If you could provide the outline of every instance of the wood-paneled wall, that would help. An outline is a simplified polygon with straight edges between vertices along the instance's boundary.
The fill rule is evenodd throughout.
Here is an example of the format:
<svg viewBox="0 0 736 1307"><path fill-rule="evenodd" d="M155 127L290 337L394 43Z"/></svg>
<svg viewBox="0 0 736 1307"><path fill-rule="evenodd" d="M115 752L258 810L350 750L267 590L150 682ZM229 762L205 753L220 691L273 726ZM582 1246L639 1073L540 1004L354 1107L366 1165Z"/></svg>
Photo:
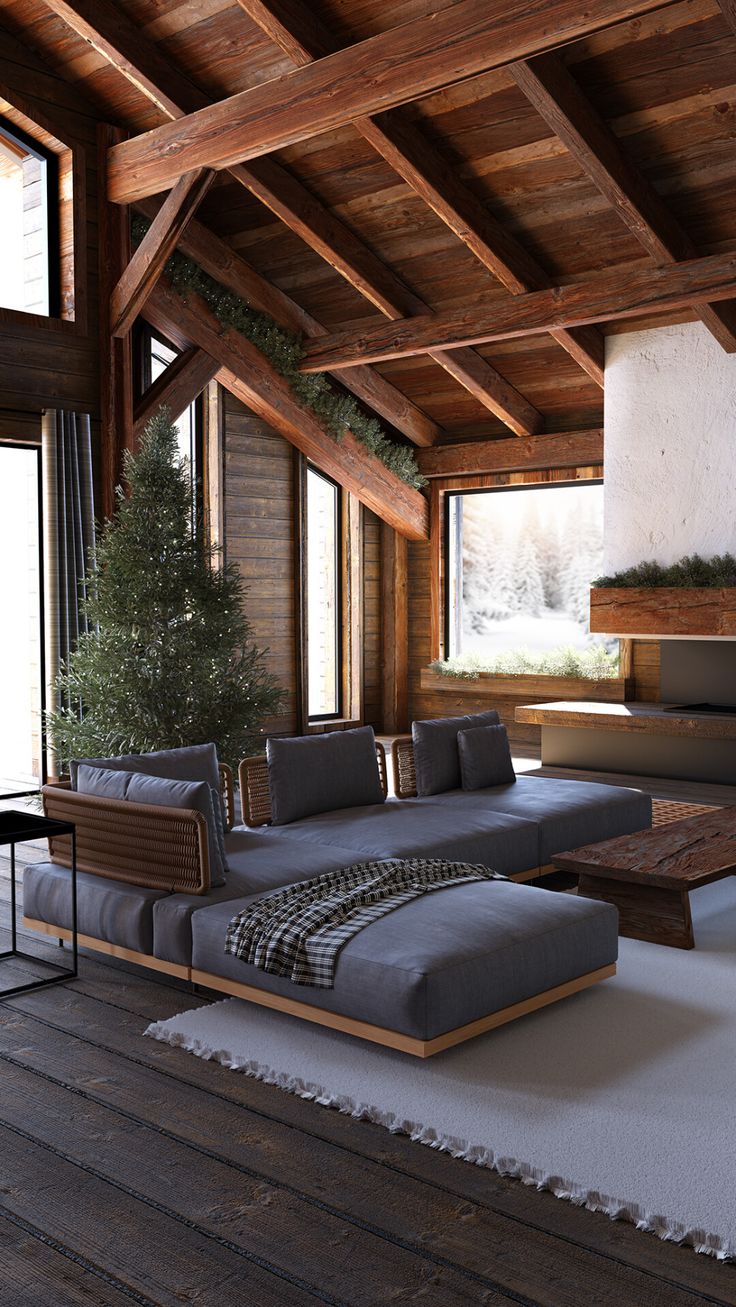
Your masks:
<svg viewBox="0 0 736 1307"><path fill-rule="evenodd" d="M296 578L297 573L294 450L288 442L227 392L223 404L225 487L224 502L224 533L226 557L237 564L248 588L246 608L257 644L267 649L267 665L288 693L282 714L264 724L268 733L298 733L297 673ZM362 720L380 730L382 716L380 578L380 523L372 513L363 509L362 592L363 597Z"/></svg>
<svg viewBox="0 0 736 1307"><path fill-rule="evenodd" d="M38 124L72 151L72 168L62 182L62 195L72 179L74 188L74 219L79 239L74 243L75 287L74 320L52 319L0 309L0 421L4 438L13 437L13 411L37 412L46 407L60 407L90 414L95 421L99 415L99 362L97 305L97 121L77 91L37 59L28 48L0 28L0 113L12 116L15 112ZM63 261L69 263L72 241L71 222L61 232ZM24 438L20 422L18 438Z"/></svg>

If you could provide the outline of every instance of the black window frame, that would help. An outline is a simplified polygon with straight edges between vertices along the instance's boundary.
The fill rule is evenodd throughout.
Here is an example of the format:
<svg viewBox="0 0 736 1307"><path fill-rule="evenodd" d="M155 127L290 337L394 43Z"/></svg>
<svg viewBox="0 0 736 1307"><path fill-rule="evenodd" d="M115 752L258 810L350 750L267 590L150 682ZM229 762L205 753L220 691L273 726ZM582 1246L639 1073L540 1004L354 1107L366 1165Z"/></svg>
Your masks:
<svg viewBox="0 0 736 1307"><path fill-rule="evenodd" d="M141 399L152 384L151 354L154 340L159 342L177 355L183 352L161 332L153 329L148 323L137 323L134 332L133 365L133 384L136 397ZM203 397L201 393L194 401L194 459L192 481L192 508L194 530L202 529L205 521L204 484L205 438L205 425Z"/></svg>
<svg viewBox="0 0 736 1307"><path fill-rule="evenodd" d="M39 653L40 705L40 785L35 788L0 794L2 801L39 795L41 788L48 782L48 736L46 724L47 700L46 659L45 561L44 556L44 499L42 446L25 441L3 439L0 443L0 458L4 449L34 450L36 455L37 473L37 516L38 538L39 594Z"/></svg>
<svg viewBox="0 0 736 1307"><path fill-rule="evenodd" d="M37 316L61 318L61 267L59 170L57 154L45 147L24 130L0 115L0 135L40 161L44 166L44 192L46 210L48 313ZM37 311L22 309L13 311L35 315Z"/></svg>
<svg viewBox="0 0 736 1307"><path fill-rule="evenodd" d="M303 518L305 525L304 549L305 553L303 573L306 589L304 609L306 626L306 637L305 642L307 663L306 692L306 720L308 725L343 720L345 703L344 624L344 572L345 550L343 535L344 505L344 489L336 480L310 462L305 460L303 487ZM308 502L308 477L310 472L322 479L336 490L335 570L336 587L336 711L324 714L310 714L309 709L309 634L308 611L309 604L308 585L308 537L309 525Z"/></svg>

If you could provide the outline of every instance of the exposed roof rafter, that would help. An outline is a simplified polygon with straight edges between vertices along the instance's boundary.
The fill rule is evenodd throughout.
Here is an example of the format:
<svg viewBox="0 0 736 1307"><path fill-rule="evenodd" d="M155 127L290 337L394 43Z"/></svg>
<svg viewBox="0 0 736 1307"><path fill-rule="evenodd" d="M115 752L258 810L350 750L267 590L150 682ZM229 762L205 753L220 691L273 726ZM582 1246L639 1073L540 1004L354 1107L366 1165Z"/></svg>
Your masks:
<svg viewBox="0 0 736 1307"><path fill-rule="evenodd" d="M736 295L736 253L725 253L654 269L625 268L603 273L589 280L536 292L506 302L474 306L471 310L433 315L367 327L359 331L341 332L307 344L304 371L350 367L354 361L371 362L415 355L442 348L504 340L545 333L557 327L643 316L665 310L685 308L704 301L728 299Z"/></svg>
<svg viewBox="0 0 736 1307"><path fill-rule="evenodd" d="M589 101L557 55L547 55L514 65L510 70L518 86L657 264L664 265L698 257L697 247L646 178L624 155L617 138ZM736 352L736 304L694 305L701 320L727 352Z"/></svg>
<svg viewBox="0 0 736 1307"><path fill-rule="evenodd" d="M203 270L242 297L255 308L267 313L288 330L310 336L326 335L326 329L280 289L264 278L244 259L198 220L193 220L179 239L179 248L201 266ZM357 366L339 377L341 383L419 446L429 446L442 434L437 426L415 405L376 371L367 366ZM135 206L149 218L154 218L158 209L156 200L146 200Z"/></svg>
<svg viewBox="0 0 736 1307"><path fill-rule="evenodd" d="M344 277L359 293L388 317L401 318L408 314L425 312L427 308L361 240L274 160L264 157L247 166L236 164L229 174L259 199ZM143 38L137 28L107 0L46 0L47 4L92 45L156 105L165 117L178 121L188 113L208 103L206 97L166 62L154 45ZM465 352L450 365L442 355L436 361L517 434L529 434L543 426L542 416L499 374L476 355ZM416 435L431 428L429 420L413 422L411 431L402 426L402 414L420 411L408 402L387 405L390 386L379 379L372 388L380 402L376 410L417 443L429 443Z"/></svg>
<svg viewBox="0 0 736 1307"><path fill-rule="evenodd" d="M135 250L112 293L110 303L110 324L112 336L125 337L142 309L169 257L176 247L179 239L213 181L215 175L211 170L198 169L182 176L165 200L140 244Z"/></svg>
<svg viewBox="0 0 736 1307"><path fill-rule="evenodd" d="M113 202L128 203L171 187L183 171L200 165L223 169L345 125L364 114L374 114L481 72L512 63L661 7L663 0L590 0L584 8L575 0L556 0L552 24L547 0L460 0L446 9L416 18L281 77L261 84L189 114L184 122L170 123L115 146L108 155L108 195Z"/></svg>
<svg viewBox="0 0 736 1307"><path fill-rule="evenodd" d="M374 117L361 116L351 124L486 267L513 295L551 285L552 281L527 251L502 227L417 128L400 110ZM335 51L328 32L301 0L237 0L243 10L300 67ZM604 354L603 343L594 328L583 328L576 332L558 332L554 338L569 352L598 385L603 386Z"/></svg>
<svg viewBox="0 0 736 1307"><path fill-rule="evenodd" d="M203 349L193 346L179 354L145 392L135 407L133 431L135 437L139 439L147 424L160 408L167 407L174 419L184 411L200 394L217 373L219 366Z"/></svg>
<svg viewBox="0 0 736 1307"><path fill-rule="evenodd" d="M288 383L258 349L240 333L231 329L225 330L204 301L192 292L185 301L161 278L144 308L144 317L180 347L195 344L219 364L218 380L277 431L393 528L412 539L426 539L428 535L428 503L420 492L404 483L372 454L347 430L339 443L329 436L313 412L295 396Z"/></svg>

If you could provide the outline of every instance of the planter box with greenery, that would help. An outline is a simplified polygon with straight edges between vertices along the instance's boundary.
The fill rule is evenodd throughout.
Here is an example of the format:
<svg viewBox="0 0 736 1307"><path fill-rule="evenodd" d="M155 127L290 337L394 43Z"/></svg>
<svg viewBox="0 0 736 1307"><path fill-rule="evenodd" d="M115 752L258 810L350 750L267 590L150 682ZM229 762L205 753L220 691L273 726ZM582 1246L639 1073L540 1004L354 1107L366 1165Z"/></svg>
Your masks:
<svg viewBox="0 0 736 1307"><path fill-rule="evenodd" d="M709 637L736 638L736 558L727 554L705 560L694 554L667 568L654 563L645 563L610 577L601 577L591 590L590 628L592 632L644 638L671 637Z"/></svg>
<svg viewBox="0 0 736 1307"><path fill-rule="evenodd" d="M560 649L535 657L524 650L509 652L484 665L480 659L472 655L436 662L421 672L421 689L427 691L437 691L492 700L508 698L554 700L572 699L609 702L624 702L627 692L627 681L619 673L618 658L599 645L583 651Z"/></svg>

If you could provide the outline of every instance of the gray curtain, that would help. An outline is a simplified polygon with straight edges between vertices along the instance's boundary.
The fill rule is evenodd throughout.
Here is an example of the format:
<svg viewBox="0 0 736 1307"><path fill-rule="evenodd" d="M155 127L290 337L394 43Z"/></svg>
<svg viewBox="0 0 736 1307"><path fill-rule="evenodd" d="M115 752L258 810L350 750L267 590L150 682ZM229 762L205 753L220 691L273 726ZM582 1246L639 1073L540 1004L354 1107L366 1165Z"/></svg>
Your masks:
<svg viewBox="0 0 736 1307"><path fill-rule="evenodd" d="M42 441L44 496L44 546L47 709L59 707L53 688L56 675L87 625L81 607L87 591L86 572L94 558L95 538L91 438L89 416L47 409L42 422ZM55 770L50 755L49 771Z"/></svg>

